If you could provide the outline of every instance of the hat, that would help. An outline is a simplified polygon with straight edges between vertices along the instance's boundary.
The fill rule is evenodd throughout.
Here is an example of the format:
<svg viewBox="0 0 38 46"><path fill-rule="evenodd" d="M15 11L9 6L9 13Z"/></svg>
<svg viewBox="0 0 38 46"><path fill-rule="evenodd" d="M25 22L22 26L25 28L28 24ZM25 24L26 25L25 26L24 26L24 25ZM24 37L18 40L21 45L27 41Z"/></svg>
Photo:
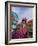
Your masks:
<svg viewBox="0 0 38 46"><path fill-rule="evenodd" d="M23 17L22 22L25 21L26 23L27 19L25 17L24 19Z"/></svg>

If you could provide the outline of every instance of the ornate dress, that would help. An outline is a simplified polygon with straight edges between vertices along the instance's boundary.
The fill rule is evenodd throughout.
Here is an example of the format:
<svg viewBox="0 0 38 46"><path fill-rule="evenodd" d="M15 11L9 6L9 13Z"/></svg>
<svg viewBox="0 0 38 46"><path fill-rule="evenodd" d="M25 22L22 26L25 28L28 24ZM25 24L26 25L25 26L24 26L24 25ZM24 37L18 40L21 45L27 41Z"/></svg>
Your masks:
<svg viewBox="0 0 38 46"><path fill-rule="evenodd" d="M22 29L16 29L16 31L12 33L12 38L15 39L23 38L27 38L28 32L27 33L27 28L25 27L20 28Z"/></svg>

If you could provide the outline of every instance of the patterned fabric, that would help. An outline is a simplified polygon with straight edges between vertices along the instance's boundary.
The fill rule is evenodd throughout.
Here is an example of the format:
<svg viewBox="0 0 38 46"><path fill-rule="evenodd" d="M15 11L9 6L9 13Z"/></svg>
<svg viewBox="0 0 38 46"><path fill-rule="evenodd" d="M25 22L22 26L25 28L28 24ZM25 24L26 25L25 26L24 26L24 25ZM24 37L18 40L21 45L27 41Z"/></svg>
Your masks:
<svg viewBox="0 0 38 46"><path fill-rule="evenodd" d="M22 28L19 30L20 29L16 29L16 31L12 32L12 38L14 39L23 38L27 38L28 32L27 33L27 28Z"/></svg>

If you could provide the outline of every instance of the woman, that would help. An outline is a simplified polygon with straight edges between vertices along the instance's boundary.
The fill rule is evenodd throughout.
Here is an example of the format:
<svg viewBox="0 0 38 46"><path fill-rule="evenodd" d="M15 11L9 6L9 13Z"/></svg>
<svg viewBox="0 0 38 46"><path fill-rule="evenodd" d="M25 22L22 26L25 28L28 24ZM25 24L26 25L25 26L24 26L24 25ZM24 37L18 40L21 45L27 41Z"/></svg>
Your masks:
<svg viewBox="0 0 38 46"><path fill-rule="evenodd" d="M13 32L12 38L16 39L21 38L27 38L28 36L28 32L26 26L26 18L22 20L22 26L19 30L17 26L17 28L15 32Z"/></svg>
<svg viewBox="0 0 38 46"><path fill-rule="evenodd" d="M22 20L22 27L20 31L21 38L27 38L28 36L28 32L26 27L26 23L27 19L26 18Z"/></svg>

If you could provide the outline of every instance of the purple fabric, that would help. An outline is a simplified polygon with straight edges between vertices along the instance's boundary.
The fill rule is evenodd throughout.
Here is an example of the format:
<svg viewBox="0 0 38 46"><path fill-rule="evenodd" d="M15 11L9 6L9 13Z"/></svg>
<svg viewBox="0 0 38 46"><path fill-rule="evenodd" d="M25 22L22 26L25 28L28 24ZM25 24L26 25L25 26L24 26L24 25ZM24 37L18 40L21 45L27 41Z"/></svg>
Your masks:
<svg viewBox="0 0 38 46"><path fill-rule="evenodd" d="M19 30L20 29L16 29L16 31L12 32L12 38L14 39L23 38L27 38L28 33L26 28L22 28Z"/></svg>

